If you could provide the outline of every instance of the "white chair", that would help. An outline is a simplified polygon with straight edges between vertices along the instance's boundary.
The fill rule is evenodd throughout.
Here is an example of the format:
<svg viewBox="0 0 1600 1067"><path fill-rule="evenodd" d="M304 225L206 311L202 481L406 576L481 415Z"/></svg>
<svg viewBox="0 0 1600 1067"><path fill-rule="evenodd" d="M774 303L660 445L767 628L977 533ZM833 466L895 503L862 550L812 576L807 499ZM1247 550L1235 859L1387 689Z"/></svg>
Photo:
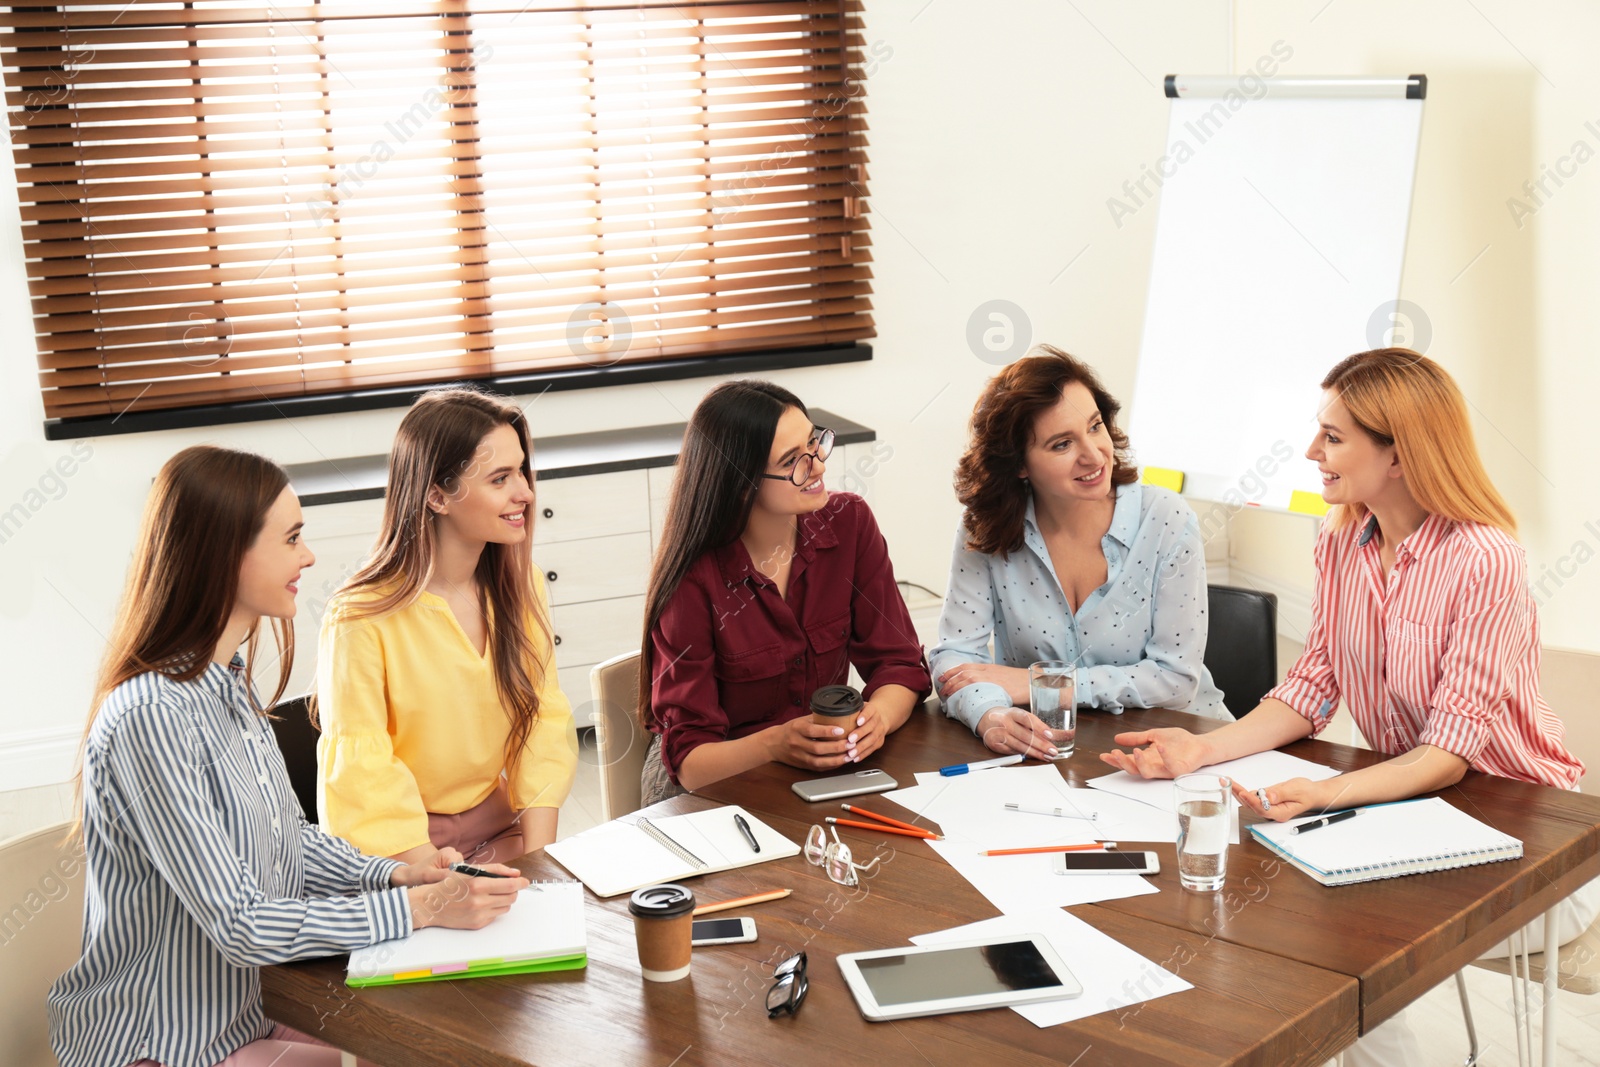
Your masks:
<svg viewBox="0 0 1600 1067"><path fill-rule="evenodd" d="M1532 1060L1531 995L1533 987L1543 985L1544 1023L1542 1063L1549 1067L1555 1060L1555 994L1557 989L1590 996L1600 991L1600 918L1576 938L1558 948L1555 974L1546 974L1546 952L1528 953L1526 944L1517 949L1518 938L1513 938L1511 954L1504 958L1477 960L1471 965L1511 976L1513 1012L1516 1020L1519 1064ZM1563 709L1586 708L1600 688L1600 656L1576 651L1546 648L1542 653L1541 696L1559 715ZM1600 770L1600 724L1594 716L1564 714L1567 748L1583 760L1588 770L1585 792L1595 793L1596 772ZM1469 1038L1468 1067L1476 1063L1478 1047L1465 980L1459 971L1456 980ZM1546 951L1555 931L1546 927Z"/></svg>
<svg viewBox="0 0 1600 1067"><path fill-rule="evenodd" d="M82 850L63 847L71 824L63 822L0 843L0 1063L22 1067L55 1067L57 1062L48 1044L46 997L50 985L78 959L81 953L86 872Z"/></svg>
<svg viewBox="0 0 1600 1067"><path fill-rule="evenodd" d="M635 651L613 657L593 667L590 676L596 737L596 750L600 776L603 819L610 820L641 808L641 776L651 736L641 728L637 720L639 652Z"/></svg>

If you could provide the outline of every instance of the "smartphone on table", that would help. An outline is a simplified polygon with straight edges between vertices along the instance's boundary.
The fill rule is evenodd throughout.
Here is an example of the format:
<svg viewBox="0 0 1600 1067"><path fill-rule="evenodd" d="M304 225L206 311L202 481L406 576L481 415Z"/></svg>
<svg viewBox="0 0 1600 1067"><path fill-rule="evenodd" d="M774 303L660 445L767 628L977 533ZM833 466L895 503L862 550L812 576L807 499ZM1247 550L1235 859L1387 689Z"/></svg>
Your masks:
<svg viewBox="0 0 1600 1067"><path fill-rule="evenodd" d="M692 922L691 945L698 946L752 942L758 939L754 919L746 918L717 918L697 919Z"/></svg>
<svg viewBox="0 0 1600 1067"><path fill-rule="evenodd" d="M1059 853L1055 859L1055 873L1072 875L1089 874L1131 874L1152 875L1160 872L1159 858L1156 853L1149 851L1097 851Z"/></svg>

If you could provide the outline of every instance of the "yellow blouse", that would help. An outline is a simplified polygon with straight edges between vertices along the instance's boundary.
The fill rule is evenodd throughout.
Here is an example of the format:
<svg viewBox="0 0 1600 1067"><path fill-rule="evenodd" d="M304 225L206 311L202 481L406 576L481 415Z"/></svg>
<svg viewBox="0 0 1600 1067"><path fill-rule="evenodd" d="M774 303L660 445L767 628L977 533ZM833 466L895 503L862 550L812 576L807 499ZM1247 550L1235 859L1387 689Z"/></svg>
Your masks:
<svg viewBox="0 0 1600 1067"><path fill-rule="evenodd" d="M411 605L383 616L350 620L350 598L338 596L329 606L320 634L316 698L322 731L318 746L318 804L323 828L371 855L392 855L429 842L427 813L456 814L487 800L506 770L505 748L511 728L495 687L491 650L480 656L442 597L423 591ZM559 688L551 646L542 648L538 717L509 785L512 808L558 807L569 793L576 767L577 740L570 704ZM536 572L536 596L542 606L548 602L543 577Z"/></svg>

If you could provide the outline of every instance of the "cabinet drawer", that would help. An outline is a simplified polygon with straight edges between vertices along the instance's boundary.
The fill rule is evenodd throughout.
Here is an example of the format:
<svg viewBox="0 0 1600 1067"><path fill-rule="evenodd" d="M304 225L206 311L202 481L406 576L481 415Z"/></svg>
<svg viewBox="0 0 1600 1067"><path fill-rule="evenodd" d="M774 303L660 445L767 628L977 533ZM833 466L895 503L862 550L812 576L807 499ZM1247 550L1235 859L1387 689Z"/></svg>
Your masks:
<svg viewBox="0 0 1600 1067"><path fill-rule="evenodd" d="M535 492L534 544L541 544L649 530L648 486L645 470L635 470L588 476L538 481Z"/></svg>
<svg viewBox="0 0 1600 1067"><path fill-rule="evenodd" d="M533 561L545 576L551 604L556 606L585 601L641 596L645 593L650 561L649 535L644 532L553 543L536 548Z"/></svg>
<svg viewBox="0 0 1600 1067"><path fill-rule="evenodd" d="M555 657L558 669L597 663L619 654L637 649L641 639L645 596L640 596L567 604L551 609L556 640Z"/></svg>

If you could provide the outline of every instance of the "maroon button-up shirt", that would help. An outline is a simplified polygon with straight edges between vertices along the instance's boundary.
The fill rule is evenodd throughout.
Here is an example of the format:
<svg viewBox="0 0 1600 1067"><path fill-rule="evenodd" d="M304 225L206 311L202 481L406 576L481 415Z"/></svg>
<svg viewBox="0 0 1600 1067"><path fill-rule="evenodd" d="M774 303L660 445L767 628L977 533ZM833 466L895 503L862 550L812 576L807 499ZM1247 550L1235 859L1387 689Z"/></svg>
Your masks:
<svg viewBox="0 0 1600 1067"><path fill-rule="evenodd" d="M865 681L865 698L886 684L898 684L925 696L931 691L929 671L908 612L898 590L884 540L867 505L856 495L836 492L818 512L802 517L786 595L757 570L741 541L707 553L693 564L651 633L654 661L652 707L666 767L674 781L684 756L701 744L736 739L808 713L810 696L817 687L845 683L852 663Z"/></svg>

